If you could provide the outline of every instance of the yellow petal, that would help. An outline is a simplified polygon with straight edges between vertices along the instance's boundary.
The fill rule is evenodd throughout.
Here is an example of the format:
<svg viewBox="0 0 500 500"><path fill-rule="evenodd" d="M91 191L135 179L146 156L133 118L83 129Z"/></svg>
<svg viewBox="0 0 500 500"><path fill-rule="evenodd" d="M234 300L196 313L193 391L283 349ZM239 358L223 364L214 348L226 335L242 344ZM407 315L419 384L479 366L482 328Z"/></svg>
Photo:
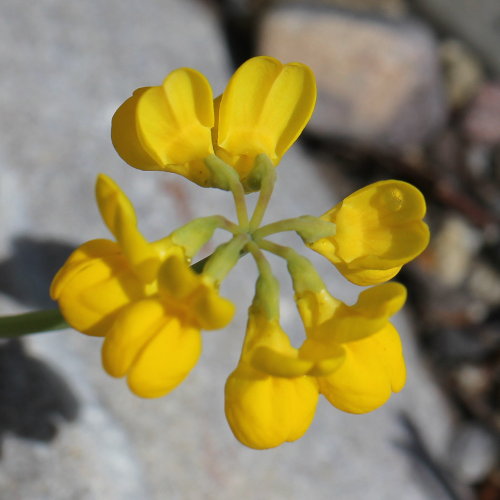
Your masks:
<svg viewBox="0 0 500 500"><path fill-rule="evenodd" d="M131 390L140 397L153 398L162 396L169 392L182 382L196 363L201 353L201 338L199 330L182 324L180 320L168 312L160 301L153 299L136 302L125 309L119 314L104 341L102 349L102 359L105 370L114 377L122 377L128 373L128 384Z"/></svg>
<svg viewBox="0 0 500 500"><path fill-rule="evenodd" d="M332 337L339 343L351 342L367 337L380 330L388 321L390 317L402 308L406 300L406 288L399 283L391 282L370 288L361 292L356 305L348 306L342 303L331 320L322 326L323 330L320 334L325 338Z"/></svg>
<svg viewBox="0 0 500 500"><path fill-rule="evenodd" d="M160 290L163 300L182 314L185 321L197 327L210 330L224 327L232 320L235 310L234 305L228 300L220 296L215 286L205 276L195 273L188 265L182 252L176 252L169 256L162 265L159 271L158 278Z"/></svg>
<svg viewBox="0 0 500 500"><path fill-rule="evenodd" d="M51 295L53 299L57 300L62 314L69 324L78 331L95 336L104 336L111 326L118 312L125 306L131 302L143 298L145 294L143 285L131 268L122 253L118 245L108 240L92 240L78 248L70 257L54 278L51 288Z"/></svg>
<svg viewBox="0 0 500 500"><path fill-rule="evenodd" d="M306 330L313 330L327 321L333 316L342 303L341 301L333 297L326 289L323 289L318 292L307 291L296 296L295 300L300 314Z"/></svg>
<svg viewBox="0 0 500 500"><path fill-rule="evenodd" d="M370 286L388 281L397 275L401 269L402 266L398 266L385 269L370 269L356 268L355 265L348 265L341 262L335 264L336 267L341 274L352 283L361 286ZM380 267L386 263L379 263Z"/></svg>
<svg viewBox="0 0 500 500"><path fill-rule="evenodd" d="M198 360L201 350L201 337L198 329L183 325L178 318L172 315L156 298L137 302L123 310L116 320L111 330L104 340L102 351L103 366L111 376L121 377L128 373L128 385L134 393L142 397L150 398L163 396L181 383Z"/></svg>
<svg viewBox="0 0 500 500"><path fill-rule="evenodd" d="M404 386L406 375L401 343L396 329L389 323L376 334L358 341L345 344L346 352L346 358L341 367L328 376L318 378L320 391L329 401L333 405L341 410L352 413L365 413L373 410L384 404L389 398L392 392L398 392Z"/></svg>
<svg viewBox="0 0 500 500"><path fill-rule="evenodd" d="M102 218L109 230L117 239L121 231L118 222L118 217L120 217L122 225L126 221L129 225L137 226L135 211L131 202L115 182L109 177L104 174L99 174L96 183L96 198L99 210Z"/></svg>
<svg viewBox="0 0 500 500"><path fill-rule="evenodd" d="M139 98L136 113L138 137L145 150L155 160L159 168L181 174L198 183L205 182L208 174L202 160L213 152L211 133L214 122L213 100L210 85L202 74L190 68L181 68L169 74L161 86L148 88Z"/></svg>
<svg viewBox="0 0 500 500"><path fill-rule="evenodd" d="M422 220L426 210L425 200L419 190L407 183L390 179L372 184L355 192L321 217L336 224L336 236L320 239L309 246L333 262L346 278L359 285L367 285L376 284L390 279L400 270L401 266L418 256L427 246L429 239L429 229Z"/></svg>
<svg viewBox="0 0 500 500"><path fill-rule="evenodd" d="M308 372L308 375L319 377L327 375L338 369L344 362L346 355L345 348L337 342L322 342L308 337L303 343L299 350L299 354L300 358L312 362L312 366Z"/></svg>
<svg viewBox="0 0 500 500"><path fill-rule="evenodd" d="M244 162L246 171L257 154L266 153L275 165L295 141L309 120L314 108L316 96L316 89L314 75L308 67L299 63L283 64L271 57L256 57L247 61L235 72L223 94L220 105L217 144L222 150L221 157L240 170L239 163Z"/></svg>
<svg viewBox="0 0 500 500"><path fill-rule="evenodd" d="M275 447L285 442L297 440L306 432L314 417L318 396L318 390L314 379L309 377L285 378L256 375L254 371L239 367L231 374L226 383L225 390L225 411L228 422L235 436L242 444L255 449L263 449Z"/></svg>
<svg viewBox="0 0 500 500"><path fill-rule="evenodd" d="M200 275L194 272L189 266L183 254L183 252L179 250L166 258L159 270L158 279L161 292L167 296L174 300L180 300L184 301L190 295L199 287L202 280Z"/></svg>
<svg viewBox="0 0 500 500"><path fill-rule="evenodd" d="M251 363L254 368L264 373L279 377L291 378L301 376L307 374L312 368L314 364L312 361L286 355L279 352L266 346L261 346L252 351Z"/></svg>
<svg viewBox="0 0 500 500"><path fill-rule="evenodd" d="M116 238L130 264L147 284L155 279L160 263L160 257L155 246L149 243L138 230L135 212L131 202L115 182L104 174L99 174L96 184L96 198L101 215L108 228Z"/></svg>
<svg viewBox="0 0 500 500"><path fill-rule="evenodd" d="M59 270L53 279L50 288L50 295L53 300L58 300L68 282L83 269L91 263L92 259L99 258L116 256L121 254L121 250L117 244L109 240L101 239L95 239L87 242L73 251L64 264Z"/></svg>
<svg viewBox="0 0 500 500"><path fill-rule="evenodd" d="M202 345L201 336L198 329L181 324L176 320L167 325L151 340L140 354L132 367L127 380L129 387L136 395L146 398L154 398L164 396L175 388L188 376L200 357Z"/></svg>
<svg viewBox="0 0 500 500"><path fill-rule="evenodd" d="M224 327L232 321L235 311L235 307L233 303L227 299L219 295L217 290L211 284L205 283L203 288L193 297L191 311L194 319L200 328L207 330L219 329Z"/></svg>
<svg viewBox="0 0 500 500"><path fill-rule="evenodd" d="M281 327L277 319L268 319L264 313L258 308L250 307L243 350L242 354L242 358L249 362L255 350L260 347L264 346L277 352L289 357L297 357L298 351L292 346L288 337Z"/></svg>
<svg viewBox="0 0 500 500"><path fill-rule="evenodd" d="M124 161L135 168L142 170L157 170L161 168L155 160L145 149L138 136L136 120L136 112L139 99L142 95L149 87L137 89L133 95L122 104L115 113L112 119L111 134L112 143L117 152Z"/></svg>
<svg viewBox="0 0 500 500"><path fill-rule="evenodd" d="M122 377L129 371L134 361L144 347L172 318L167 317L165 309L157 299L146 299L131 304L127 307L117 316L113 326L107 334L102 347L102 357L103 365L107 373L115 377Z"/></svg>

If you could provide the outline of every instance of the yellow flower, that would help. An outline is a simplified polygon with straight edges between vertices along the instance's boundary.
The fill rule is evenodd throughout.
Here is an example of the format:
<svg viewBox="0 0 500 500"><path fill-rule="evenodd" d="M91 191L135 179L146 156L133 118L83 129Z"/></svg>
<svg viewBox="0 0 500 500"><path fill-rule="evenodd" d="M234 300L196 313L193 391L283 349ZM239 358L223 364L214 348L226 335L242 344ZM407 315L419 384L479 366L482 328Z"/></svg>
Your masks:
<svg viewBox="0 0 500 500"><path fill-rule="evenodd" d="M154 294L157 290L156 277L160 264L171 252L182 253L182 249L175 246L167 239L152 243L147 242L138 230L135 212L129 200L116 184L109 178L101 174L96 182L96 197L102 218L118 242L102 239L89 241L74 251L53 279L50 292L53 299L58 301L61 312L69 324L78 331L95 336L104 336L112 324L118 312L126 305Z"/></svg>
<svg viewBox="0 0 500 500"><path fill-rule="evenodd" d="M141 170L163 170L180 174L202 186L211 185L209 170L204 166L204 159L214 153L237 170L242 180L247 176L257 155L266 154L276 166L281 158L301 133L313 112L316 96L314 75L308 67L299 63L282 64L274 58L261 56L250 59L235 72L222 96L214 101L209 83L201 73L189 68L180 68L169 74L161 86L138 89L115 113L112 123L112 140L115 148L124 161Z"/></svg>
<svg viewBox="0 0 500 500"><path fill-rule="evenodd" d="M170 255L160 269L158 281L159 291L157 295L129 304L117 316L103 343L102 354L103 366L111 376L120 377L127 375L127 381L130 388L136 395L147 398L153 398L165 395L181 383L195 365L201 352L201 340L200 329L218 329L228 324L234 313L234 305L229 301L219 296L215 287L205 276L194 273L179 255Z"/></svg>
<svg viewBox="0 0 500 500"><path fill-rule="evenodd" d="M341 349L344 356L342 362L330 373L317 375L317 380L320 392L337 408L352 413L363 413L371 411L385 403L393 392L398 392L404 386L406 374L402 348L398 333L389 321L389 317L402 307L406 298L406 290L402 285L395 283L387 283L362 291L355 306L349 306L334 298L325 290L318 292L306 292L297 297L297 304L307 332L307 338L300 350L300 357L318 361L327 353Z"/></svg>
<svg viewBox="0 0 500 500"><path fill-rule="evenodd" d="M371 184L355 192L324 214L321 218L336 224L336 235L320 239L308 246L330 260L344 276L355 284L364 286L381 283L390 279L397 274L403 265L415 258L425 249L429 241L429 228L422 220L426 211L425 201L419 190L407 183L395 180L387 180Z"/></svg>
<svg viewBox="0 0 500 500"><path fill-rule="evenodd" d="M94 336L104 336L112 325L118 312L125 306L131 302L139 300L147 296L144 284L138 277L123 254L119 245L109 240L100 239L87 242L74 251L53 279L50 290L51 299L58 301L59 308L63 316L70 326L83 333Z"/></svg>
<svg viewBox="0 0 500 500"><path fill-rule="evenodd" d="M387 323L384 327L368 337L357 341L353 341L345 344L345 361L339 369L324 377L318 377L320 391L328 400L331 404L341 410L352 413L364 413L369 412L383 405L390 397L393 392L398 392L404 387L406 379L406 372L400 339L397 331L391 323Z"/></svg>
<svg viewBox="0 0 500 500"><path fill-rule="evenodd" d="M235 313L233 304L218 295L217 287L209 278L190 269L182 247L174 245L168 238L152 243L147 242L138 230L134 209L125 195L111 179L101 174L96 184L96 195L102 218L117 240L95 240L85 243L72 254L53 280L51 291L52 298L58 301L61 312L71 326L86 334L105 337L102 350L103 366L109 374L116 377L128 376L128 383L132 391L141 397L160 397L176 387L188 374L198 359L201 351L201 329L216 329L225 326Z"/></svg>
<svg viewBox="0 0 500 500"><path fill-rule="evenodd" d="M250 308L246 336L240 360L237 367L228 378L225 388L225 411L228 422L235 436L242 444L255 449L263 449L275 447L285 442L297 440L305 433L313 419L318 397L318 388L314 377L307 375L314 363L308 360L298 359L298 350L292 347L287 336L281 328L277 320L269 320L262 313Z"/></svg>

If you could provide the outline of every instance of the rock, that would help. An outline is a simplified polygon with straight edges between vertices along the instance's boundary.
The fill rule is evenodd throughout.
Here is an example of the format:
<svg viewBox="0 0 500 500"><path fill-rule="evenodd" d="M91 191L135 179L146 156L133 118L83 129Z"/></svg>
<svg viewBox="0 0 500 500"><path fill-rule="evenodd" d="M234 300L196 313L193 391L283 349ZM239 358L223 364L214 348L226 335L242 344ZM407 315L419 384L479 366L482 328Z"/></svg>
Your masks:
<svg viewBox="0 0 500 500"><path fill-rule="evenodd" d="M487 145L492 145L496 143L500 143L500 83L487 83L482 86L466 114L463 121L463 129L470 141Z"/></svg>
<svg viewBox="0 0 500 500"><path fill-rule="evenodd" d="M494 470L495 464L499 457L499 452L495 445L495 440L493 436L483 428L473 424L469 424L464 426L458 430L452 442L450 457L451 464L454 474L467 484L472 484L477 483L485 478L490 471Z"/></svg>
<svg viewBox="0 0 500 500"><path fill-rule="evenodd" d="M491 307L500 305L500 274L497 269L485 262L481 261L476 261L473 265L468 281L468 288L472 294L484 303Z"/></svg>
<svg viewBox="0 0 500 500"><path fill-rule="evenodd" d="M500 52L498 48L500 44L500 30L498 22L500 15L500 3L496 0L480 0L480 2L472 2L468 0L413 0L412 7L443 31L469 44L482 58L486 63L489 69L497 75L500 75Z"/></svg>
<svg viewBox="0 0 500 500"><path fill-rule="evenodd" d="M332 9L316 9L298 6L294 8L274 8L264 17L260 31L259 52L288 61L295 60L308 64L316 74L319 92L317 107L308 131L323 136L333 135L353 139L376 146L410 149L423 143L442 125L445 117L445 103L435 41L430 32L422 25L412 20L389 21Z"/></svg>
<svg viewBox="0 0 500 500"><path fill-rule="evenodd" d="M479 61L466 45L455 39L448 39L441 44L440 49L441 58L444 68L445 81L449 105L453 108L462 108L476 94L485 77L483 69Z"/></svg>
<svg viewBox="0 0 500 500"><path fill-rule="evenodd" d="M438 233L433 238L431 250L434 255L434 276L438 283L450 288L456 287L462 284L469 273L475 256L479 249L481 244L481 238L479 232L461 218L457 216L451 216L446 219Z"/></svg>

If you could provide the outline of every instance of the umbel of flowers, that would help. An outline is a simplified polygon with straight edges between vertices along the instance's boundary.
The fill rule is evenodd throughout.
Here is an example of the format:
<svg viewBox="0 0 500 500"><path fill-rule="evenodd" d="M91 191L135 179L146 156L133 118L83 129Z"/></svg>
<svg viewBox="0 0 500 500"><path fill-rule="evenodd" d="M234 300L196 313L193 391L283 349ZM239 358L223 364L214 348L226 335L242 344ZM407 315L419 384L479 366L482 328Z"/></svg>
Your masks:
<svg viewBox="0 0 500 500"><path fill-rule="evenodd" d="M424 250L430 237L427 225L422 221L426 208L423 196L414 186L398 180L380 181L358 190L319 217L305 216L261 225L276 179L275 168L311 118L316 98L315 76L307 66L299 63L283 64L271 57L256 57L243 64L231 78L223 94L215 99L204 75L185 67L171 72L160 86L139 89L117 109L112 122L112 141L119 155L130 165L141 170L159 170L179 174L201 186L229 190L234 198L237 220L233 221L222 215L205 215L153 242L147 241L139 231L133 205L112 179L100 174L96 186L96 199L103 220L114 238L91 240L75 250L54 278L50 291L67 323L84 334L103 337L102 360L105 370L114 377L126 377L130 389L140 397L153 398L166 395L186 378L202 354L202 330L221 329L231 322L235 305L219 294L220 285L242 255L250 253L259 271L239 362L227 380L225 391L225 414L235 436L244 445L261 450L299 439L311 424L320 394L341 411L364 414L380 406L405 385L405 367L399 335L389 319L403 306L407 294L403 285L387 281ZM308 259L291 248L272 242L272 235L285 231L295 231L307 246L330 260L347 279L360 286L375 285L362 291L355 305L347 305L333 296ZM268 251L284 259L292 279L295 301L306 332L301 347L295 348L280 325L279 286L265 255ZM228 239L209 257L190 265L216 230L227 231ZM245 193L259 191L258 201L252 214L248 214Z"/></svg>

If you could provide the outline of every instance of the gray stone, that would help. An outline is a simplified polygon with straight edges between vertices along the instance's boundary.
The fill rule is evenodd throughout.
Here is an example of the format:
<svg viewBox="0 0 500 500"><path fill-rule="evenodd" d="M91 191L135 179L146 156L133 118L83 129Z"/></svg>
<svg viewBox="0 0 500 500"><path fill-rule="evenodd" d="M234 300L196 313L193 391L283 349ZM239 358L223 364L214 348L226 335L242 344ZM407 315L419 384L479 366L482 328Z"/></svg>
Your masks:
<svg viewBox="0 0 500 500"><path fill-rule="evenodd" d="M30 337L26 342L31 353L50 363L70 384L83 406L78 421L61 426L58 437L51 444L36 444L10 436L5 440L0 471L0 496L25 500L111 500L218 499L324 499L333 495L344 500L401 500L428 500L428 487L414 475L414 463L393 442L406 437L397 424L400 410L411 414L433 453L440 454L446 447L451 420L445 401L427 371L414 344L412 320L403 313L396 318L405 346L409 374L407 388L379 411L359 417L341 413L322 401L311 429L301 441L265 452L250 451L235 441L224 419L222 386L237 361L245 326L245 314L251 297L255 273L249 257L244 259L222 288L222 294L237 298L238 312L234 323L223 331L205 333L203 358L185 383L166 398L149 401L133 397L122 380L110 379L100 367L100 341L69 330ZM135 87L159 83L168 71L180 66L192 66L204 72L220 92L229 73L226 55L212 15L197 3L147 0L139 5L131 0L89 1L85 2L8 0L1 3L0 64L4 70L0 85L0 257L9 258L12 238L19 235L78 244L95 237L109 237L92 199L95 175L103 171L116 179L137 207L140 226L148 238L159 238L193 217L219 212L234 217L231 197L226 192L202 189L175 175L140 172L124 165L109 144L109 123L113 112ZM267 220L325 211L339 199L331 185L332 174L324 171L295 148L278 168L279 182ZM283 282L283 325L296 340L302 334L283 264L273 261ZM352 303L359 289L346 283L327 262L308 252L337 296ZM0 310L4 314L22 310L20 305L2 295ZM21 268L18 280L24 283L29 277Z"/></svg>
<svg viewBox="0 0 500 500"><path fill-rule="evenodd" d="M260 30L259 51L286 61L296 60L308 64L316 74L318 86L318 103L309 130L323 136L335 135L361 141L374 146L387 146L403 149L410 149L423 143L443 124L445 113L444 97L435 41L427 29L413 20L391 21L358 15L334 9L284 8L273 9L265 16Z"/></svg>
<svg viewBox="0 0 500 500"><path fill-rule="evenodd" d="M413 0L413 6L443 30L466 42L481 55L486 64L496 75L500 75L500 53L498 49L500 45L500 3L496 0Z"/></svg>
<svg viewBox="0 0 500 500"><path fill-rule="evenodd" d="M458 429L450 450L451 462L452 467L455 474L468 484L472 484L480 481L489 474L490 471L494 470L495 464L499 457L499 453L495 443L495 438L488 432L484 429L476 425L470 424Z"/></svg>

